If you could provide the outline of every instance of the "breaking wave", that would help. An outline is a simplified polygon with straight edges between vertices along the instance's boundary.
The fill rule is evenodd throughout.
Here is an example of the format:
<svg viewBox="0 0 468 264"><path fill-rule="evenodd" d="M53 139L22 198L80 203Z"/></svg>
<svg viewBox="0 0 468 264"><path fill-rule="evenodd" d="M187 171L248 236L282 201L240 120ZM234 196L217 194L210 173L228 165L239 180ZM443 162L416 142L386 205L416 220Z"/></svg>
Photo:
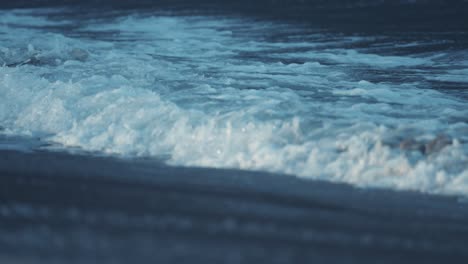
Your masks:
<svg viewBox="0 0 468 264"><path fill-rule="evenodd" d="M128 15L104 19L87 19L81 22L48 19L43 15L33 15L24 10L0 15L0 117L1 134L28 135L59 144L64 148L77 147L85 150L131 157L148 156L163 160L171 165L248 169L290 174L302 177L349 183L362 187L380 187L446 194L468 195L468 102L466 91L468 61L462 57L455 61L451 53L429 52L404 55L376 49L364 43L389 43L386 38L303 31L299 26L233 18L193 16L144 16ZM432 89L450 83L452 89Z"/></svg>

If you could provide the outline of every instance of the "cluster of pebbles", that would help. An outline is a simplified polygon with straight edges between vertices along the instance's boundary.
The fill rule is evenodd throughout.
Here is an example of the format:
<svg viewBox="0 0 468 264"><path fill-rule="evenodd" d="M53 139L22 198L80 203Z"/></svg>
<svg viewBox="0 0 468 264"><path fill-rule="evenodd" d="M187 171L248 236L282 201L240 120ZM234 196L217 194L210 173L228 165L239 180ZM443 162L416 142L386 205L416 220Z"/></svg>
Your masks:
<svg viewBox="0 0 468 264"><path fill-rule="evenodd" d="M453 139L448 136L442 134L431 140L419 141L412 138L402 140L399 145L399 149L406 151L418 151L425 155L429 155L440 151L445 147L453 144Z"/></svg>

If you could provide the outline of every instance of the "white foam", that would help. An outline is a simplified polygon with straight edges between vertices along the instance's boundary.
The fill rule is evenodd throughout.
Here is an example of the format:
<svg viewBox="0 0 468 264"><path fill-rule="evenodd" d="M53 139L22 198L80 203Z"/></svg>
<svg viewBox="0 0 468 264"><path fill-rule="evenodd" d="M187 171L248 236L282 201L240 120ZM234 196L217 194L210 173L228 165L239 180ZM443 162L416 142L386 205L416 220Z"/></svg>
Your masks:
<svg viewBox="0 0 468 264"><path fill-rule="evenodd" d="M274 45L258 36L275 25L256 22L263 31L247 28L249 22L236 19L219 20L208 17L146 17L130 16L111 21L91 21L78 32L102 32L101 37L90 38L47 33L42 29L24 29L18 36L0 41L6 59L16 58L14 54L39 52L44 64L0 68L0 125L4 128L3 133L37 135L67 147L76 147L97 152L129 156L148 156L160 158L174 165L248 169L292 174L303 177L350 183L363 187L369 186L416 190L433 193L468 195L468 124L459 120L467 116L466 102L456 97L422 87L420 82L398 83L353 80L354 72L344 68L323 65L312 60L303 64L282 62L271 58L281 58L272 49L282 48L292 49L281 57L297 56L304 42L278 41ZM358 68L364 64L377 68L412 67L434 63L432 57L388 57L339 48L333 51L325 50L306 51L303 55L309 58L326 58ZM410 148L400 150L399 143L410 138L421 145L428 144L442 132L452 141L440 150L425 154ZM85 61L75 60L69 52L79 47L91 53ZM251 59L244 56L246 50L265 55ZM114 42L105 32L119 30ZM242 35L235 31L242 27ZM341 42L337 36L335 46Z"/></svg>
<svg viewBox="0 0 468 264"><path fill-rule="evenodd" d="M65 20L58 20L52 21L47 19L47 15L56 12L60 12L60 9L40 9L39 12L45 14L45 16L33 16L38 13L38 10L26 9L15 9L13 10L4 10L0 11L0 26L5 27L13 27L15 28L24 26L27 27L36 26L34 27L47 26L67 25L69 22Z"/></svg>
<svg viewBox="0 0 468 264"><path fill-rule="evenodd" d="M456 70L448 70L445 74L441 74L436 76L427 76L426 78L429 80L435 80L440 81L451 82L468 83L468 69L458 69Z"/></svg>
<svg viewBox="0 0 468 264"><path fill-rule="evenodd" d="M325 61L329 63L332 63L348 65L354 65L358 64L381 68L409 67L413 66L426 65L431 63L431 58L425 58L411 57L382 55L361 53L355 50L333 49L318 53L315 51L309 52L293 53L286 55L291 58L300 58L314 61L319 60Z"/></svg>

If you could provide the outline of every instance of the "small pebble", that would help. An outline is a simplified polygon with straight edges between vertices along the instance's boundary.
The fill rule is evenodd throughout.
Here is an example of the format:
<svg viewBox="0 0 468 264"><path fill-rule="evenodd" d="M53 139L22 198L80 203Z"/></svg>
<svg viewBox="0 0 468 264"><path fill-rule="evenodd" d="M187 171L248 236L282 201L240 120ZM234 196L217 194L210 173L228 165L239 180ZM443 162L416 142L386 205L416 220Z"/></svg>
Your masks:
<svg viewBox="0 0 468 264"><path fill-rule="evenodd" d="M77 48L73 48L69 53L69 54L72 58L72 59L80 61L84 61L89 57L89 53L86 51L82 49Z"/></svg>

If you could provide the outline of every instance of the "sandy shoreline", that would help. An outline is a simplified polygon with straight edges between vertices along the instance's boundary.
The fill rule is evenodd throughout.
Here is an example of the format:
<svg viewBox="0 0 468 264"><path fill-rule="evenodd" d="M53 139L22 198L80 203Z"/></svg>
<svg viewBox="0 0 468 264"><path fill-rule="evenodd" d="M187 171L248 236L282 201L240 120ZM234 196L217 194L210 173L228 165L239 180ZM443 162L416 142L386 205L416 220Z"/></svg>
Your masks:
<svg viewBox="0 0 468 264"><path fill-rule="evenodd" d="M408 192L356 189L346 185L305 180L284 176L242 171L170 167L145 160L135 161L47 152L32 152L26 153L4 149L0 154L0 258L11 263L213 263L308 263L315 261L330 263L439 263L443 261L458 262L468 259L468 205L458 202L456 197L441 197Z"/></svg>

